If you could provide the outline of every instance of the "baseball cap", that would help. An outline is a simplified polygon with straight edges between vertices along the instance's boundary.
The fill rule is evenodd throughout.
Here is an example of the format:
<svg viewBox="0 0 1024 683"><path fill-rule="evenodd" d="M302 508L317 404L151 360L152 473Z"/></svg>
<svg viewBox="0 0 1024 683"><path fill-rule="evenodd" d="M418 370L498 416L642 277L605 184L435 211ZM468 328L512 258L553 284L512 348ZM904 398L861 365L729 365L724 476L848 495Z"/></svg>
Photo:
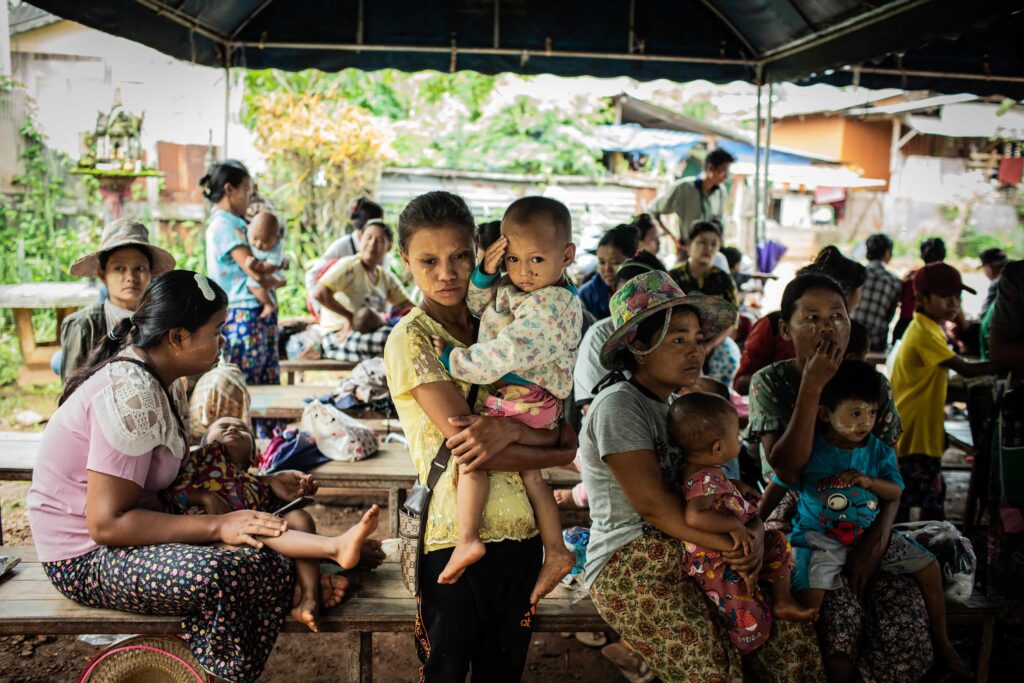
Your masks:
<svg viewBox="0 0 1024 683"><path fill-rule="evenodd" d="M989 248L981 252L980 256L981 264L986 265L997 266L1005 264L1009 259L1004 250L999 248Z"/></svg>
<svg viewBox="0 0 1024 683"><path fill-rule="evenodd" d="M925 265L915 273L913 281L915 292L922 294L933 294L944 297L957 295L963 291L967 291L973 294L978 293L973 289L963 284L960 273L953 267L945 263L938 262Z"/></svg>

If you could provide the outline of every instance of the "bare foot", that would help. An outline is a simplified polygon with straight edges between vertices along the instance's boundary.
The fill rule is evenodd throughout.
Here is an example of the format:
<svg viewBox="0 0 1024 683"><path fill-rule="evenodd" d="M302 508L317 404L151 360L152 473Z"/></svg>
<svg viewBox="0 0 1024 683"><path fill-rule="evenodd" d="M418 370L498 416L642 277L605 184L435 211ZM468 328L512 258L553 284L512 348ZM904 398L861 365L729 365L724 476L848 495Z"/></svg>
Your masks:
<svg viewBox="0 0 1024 683"><path fill-rule="evenodd" d="M571 489L554 489L553 492L558 507L564 509L580 509L580 506L576 504L573 498Z"/></svg>
<svg viewBox="0 0 1024 683"><path fill-rule="evenodd" d="M466 542L458 542L453 551L452 555L438 579L438 584L455 584L468 567L483 558L486 552L485 544L477 538Z"/></svg>
<svg viewBox="0 0 1024 683"><path fill-rule="evenodd" d="M292 618L306 625L312 632L318 632L318 626L316 621L319 611L317 596L313 595L301 594L298 603L294 605L290 613Z"/></svg>
<svg viewBox="0 0 1024 683"><path fill-rule="evenodd" d="M975 680L975 674L964 664L959 655L948 641L946 643L937 645L938 653L940 657L957 677L967 680Z"/></svg>
<svg viewBox="0 0 1024 683"><path fill-rule="evenodd" d="M342 568L351 569L359 564L363 542L377 529L379 518L379 505L373 505L363 516L359 522L337 538L338 543L335 559Z"/></svg>
<svg viewBox="0 0 1024 683"><path fill-rule="evenodd" d="M806 622L814 621L818 618L819 608L805 608L793 599L788 600L776 600L772 606L772 614L783 621Z"/></svg>
<svg viewBox="0 0 1024 683"><path fill-rule="evenodd" d="M537 605L540 599L547 595L558 585L562 578L570 572L575 564L575 555L563 547L554 549L545 549L544 562L530 597L531 605Z"/></svg>
<svg viewBox="0 0 1024 683"><path fill-rule="evenodd" d="M347 577L334 574L321 574L320 579L319 593L320 597L319 606L326 609L332 608L338 605L343 601L350 584ZM303 596L300 586L296 583L291 604L293 608L297 608Z"/></svg>

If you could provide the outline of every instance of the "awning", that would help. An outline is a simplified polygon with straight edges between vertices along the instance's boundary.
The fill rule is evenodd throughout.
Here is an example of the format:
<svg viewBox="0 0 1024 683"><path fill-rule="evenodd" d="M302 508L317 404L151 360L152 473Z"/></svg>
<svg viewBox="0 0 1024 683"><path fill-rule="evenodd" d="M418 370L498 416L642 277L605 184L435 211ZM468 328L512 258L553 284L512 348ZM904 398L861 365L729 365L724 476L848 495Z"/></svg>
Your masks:
<svg viewBox="0 0 1024 683"><path fill-rule="evenodd" d="M828 187L854 189L874 188L885 187L886 181L879 179L865 178L848 169L840 167L810 166L782 164L773 164L768 168L768 179L773 184L784 184L795 187L800 186L810 189L821 187ZM754 176L754 163L740 161L731 166L732 174L740 176Z"/></svg>
<svg viewBox="0 0 1024 683"><path fill-rule="evenodd" d="M1024 111L1016 107L1000 114L998 105L979 103L945 105L938 117L909 115L904 121L908 126L923 134L959 138L994 138L1016 140L1024 140Z"/></svg>
<svg viewBox="0 0 1024 683"><path fill-rule="evenodd" d="M648 0L376 0L307 0L301 3L274 0L35 0L34 4L57 15L144 44L178 58L206 65L336 71L348 67L370 70L391 67L407 71L468 69L486 73L628 76L642 80L662 78L684 81L702 78L717 82L815 79L838 83L858 82L869 87L927 88L939 92L997 93L1024 98L1024 15L1019 2L942 0Z"/></svg>

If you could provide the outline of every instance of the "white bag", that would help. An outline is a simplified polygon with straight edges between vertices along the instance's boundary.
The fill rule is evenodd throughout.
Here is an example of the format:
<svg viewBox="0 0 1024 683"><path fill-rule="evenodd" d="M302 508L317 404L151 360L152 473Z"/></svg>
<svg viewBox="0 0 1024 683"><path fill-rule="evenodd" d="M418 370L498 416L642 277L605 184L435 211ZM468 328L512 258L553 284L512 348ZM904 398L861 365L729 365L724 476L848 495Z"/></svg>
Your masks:
<svg viewBox="0 0 1024 683"><path fill-rule="evenodd" d="M374 431L362 423L330 405L314 401L305 407L301 423L301 430L312 437L321 453L332 460L348 462L363 460L378 452L378 440Z"/></svg>

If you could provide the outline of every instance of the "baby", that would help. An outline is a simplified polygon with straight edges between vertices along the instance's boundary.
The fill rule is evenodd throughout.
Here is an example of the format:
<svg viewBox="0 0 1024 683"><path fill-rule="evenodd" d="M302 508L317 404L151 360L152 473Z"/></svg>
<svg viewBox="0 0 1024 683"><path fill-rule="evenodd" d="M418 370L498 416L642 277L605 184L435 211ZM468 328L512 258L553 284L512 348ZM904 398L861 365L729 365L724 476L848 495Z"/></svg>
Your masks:
<svg viewBox="0 0 1024 683"><path fill-rule="evenodd" d="M734 547L748 549L753 539L746 524L755 518L761 526L755 505L745 499L722 470L723 464L737 457L740 449L739 420L736 410L729 401L710 393L694 392L679 397L670 405L667 424L670 442L683 453L682 481L686 502L684 515L686 524L695 530L732 536ZM790 621L809 621L817 618L818 608L803 608L790 593L790 571L793 561L789 542L781 532L767 530L764 534L762 569L756 579L771 586L772 603L770 612L754 577L742 576L727 564L721 552L712 550L684 541L684 565L689 575L696 579L711 601L727 618L731 641L743 655L748 654L767 642L771 632L771 616Z"/></svg>
<svg viewBox="0 0 1024 683"><path fill-rule="evenodd" d="M264 319L273 315L276 310L276 304L273 290L285 284L285 280L272 275L277 272L288 269L288 261L285 255L280 223L274 213L264 210L257 213L248 226L245 238L250 247L252 254L247 262L247 267L262 277L258 280L251 277L247 277L247 287L263 306L260 317Z"/></svg>
<svg viewBox="0 0 1024 683"><path fill-rule="evenodd" d="M556 445L563 400L571 394L573 369L582 326L582 308L575 288L566 278L564 270L575 258L570 212L560 201L542 197L527 197L510 204L501 222L501 237L486 250L483 264L474 271L468 296L469 308L481 318L478 342L468 348L454 348L438 337L433 340L443 363L453 378L482 385L500 384L500 388L485 400L485 414L513 418L542 433L539 442ZM564 545L556 501L538 470L521 472L545 550L543 566L530 601L534 603L553 589L574 564L574 558ZM466 472L460 469L457 486L457 545L438 582L455 583L468 566L482 558L486 551L478 531L488 492L488 474L481 470ZM501 277L499 271L503 264L508 275Z"/></svg>
<svg viewBox="0 0 1024 683"><path fill-rule="evenodd" d="M776 476L774 481L799 493L797 514L790 540L797 554L792 586L801 604L811 608L820 607L826 593L842 587L842 574L850 552L877 517L881 501L894 503L900 500L903 484L894 450L872 434L881 400L883 387L881 377L871 365L863 361L845 360L823 390L818 415L819 421L810 457L796 481L783 482ZM914 575L921 587L937 652L956 674L973 678L950 643L946 630L945 602L940 568L934 555L899 531L892 531L888 547L879 567L880 571Z"/></svg>
<svg viewBox="0 0 1024 683"><path fill-rule="evenodd" d="M248 425L236 418L225 417L215 421L204 436L201 446L192 452L175 481L162 494L163 501L170 510L182 513L224 514L239 510L255 510L272 513L287 502L315 493L318 487L312 476L295 471L285 471L266 476L257 476L249 473L256 451L255 441ZM379 543L368 538L378 525L379 508L375 505L365 513L357 524L339 537L317 536L313 518L300 508L283 515L289 529L277 537L257 537L260 542L278 553L296 560L296 571L300 597L291 615L316 633L320 579L318 560L334 561L346 569L357 566L364 550L371 554L379 550Z"/></svg>

